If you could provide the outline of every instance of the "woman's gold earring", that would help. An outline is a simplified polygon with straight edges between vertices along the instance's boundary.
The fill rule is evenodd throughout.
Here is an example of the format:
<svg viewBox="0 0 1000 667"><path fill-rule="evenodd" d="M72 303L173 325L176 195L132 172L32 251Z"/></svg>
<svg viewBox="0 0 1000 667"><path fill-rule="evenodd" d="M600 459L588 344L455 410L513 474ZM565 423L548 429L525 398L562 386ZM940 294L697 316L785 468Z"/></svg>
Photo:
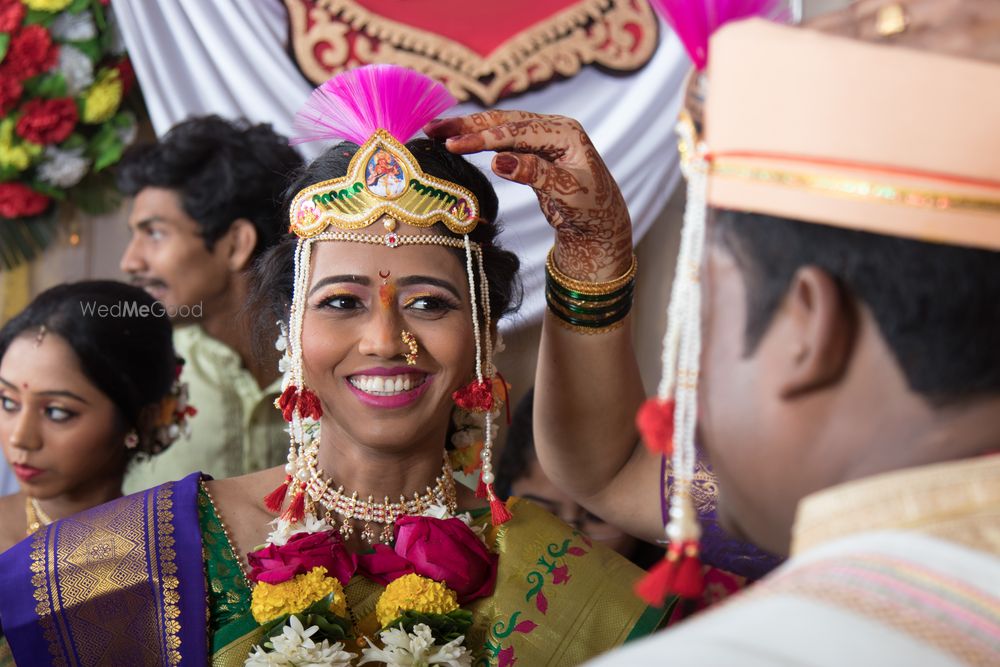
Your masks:
<svg viewBox="0 0 1000 667"><path fill-rule="evenodd" d="M419 351L418 344L414 334L404 329L401 333L401 338L404 344L408 346L409 352L404 355L407 365L414 366L416 363Z"/></svg>

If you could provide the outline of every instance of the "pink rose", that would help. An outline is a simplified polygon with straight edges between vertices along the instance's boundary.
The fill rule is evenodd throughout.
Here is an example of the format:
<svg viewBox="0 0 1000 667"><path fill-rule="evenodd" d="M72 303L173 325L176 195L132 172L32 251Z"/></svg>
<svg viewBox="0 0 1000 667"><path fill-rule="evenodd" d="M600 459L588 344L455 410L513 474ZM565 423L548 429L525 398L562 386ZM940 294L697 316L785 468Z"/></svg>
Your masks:
<svg viewBox="0 0 1000 667"><path fill-rule="evenodd" d="M417 574L442 582L457 593L459 603L463 604L490 595L494 589L497 571L497 556L491 553L467 525L457 518L441 519L418 516L405 516L396 520L396 540L394 549L397 554L411 563Z"/></svg>
<svg viewBox="0 0 1000 667"><path fill-rule="evenodd" d="M299 533L292 536L285 545L279 547L273 544L249 554L248 559L251 569L250 577L253 581L277 584L289 580L299 574L307 573L316 567L326 567L327 574L336 578L342 585L346 585L353 575L357 567L357 558L347 551L340 536L332 530L315 533Z"/></svg>
<svg viewBox="0 0 1000 667"><path fill-rule="evenodd" d="M375 544L373 553L362 554L358 557L359 568L363 575L382 586L386 586L397 578L415 572L414 565L398 554L391 548L382 544Z"/></svg>

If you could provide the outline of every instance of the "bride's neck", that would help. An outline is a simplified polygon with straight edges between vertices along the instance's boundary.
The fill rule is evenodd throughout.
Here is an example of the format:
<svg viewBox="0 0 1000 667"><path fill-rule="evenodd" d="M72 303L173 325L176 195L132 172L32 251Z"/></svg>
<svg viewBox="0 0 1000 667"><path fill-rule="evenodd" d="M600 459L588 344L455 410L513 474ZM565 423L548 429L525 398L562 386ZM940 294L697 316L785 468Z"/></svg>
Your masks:
<svg viewBox="0 0 1000 667"><path fill-rule="evenodd" d="M436 478L441 475L444 463L443 454L445 431L432 434L422 442L411 443L408 447L390 449L367 446L359 443L341 430L324 426L318 457L319 466L334 489L342 485L346 494L356 493L363 499L370 495L379 502L387 496L394 503L402 495L409 498L416 494L425 494L427 487L434 487Z"/></svg>

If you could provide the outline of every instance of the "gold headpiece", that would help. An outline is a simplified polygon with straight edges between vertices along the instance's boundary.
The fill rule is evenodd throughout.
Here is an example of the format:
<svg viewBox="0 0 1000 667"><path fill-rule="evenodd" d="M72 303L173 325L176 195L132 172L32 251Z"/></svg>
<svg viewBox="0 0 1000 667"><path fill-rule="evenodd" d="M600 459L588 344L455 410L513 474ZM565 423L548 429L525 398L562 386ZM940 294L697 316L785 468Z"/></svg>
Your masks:
<svg viewBox="0 0 1000 667"><path fill-rule="evenodd" d="M290 230L302 238L312 238L331 226L344 230L357 230L369 226L385 215L414 227L426 228L440 222L455 234L469 234L480 221L478 201L470 191L454 183L425 174L407 148L383 129L374 133L351 159L346 176L308 186L297 194L290 208ZM386 245L393 247L398 244L398 235L391 229L384 237Z"/></svg>

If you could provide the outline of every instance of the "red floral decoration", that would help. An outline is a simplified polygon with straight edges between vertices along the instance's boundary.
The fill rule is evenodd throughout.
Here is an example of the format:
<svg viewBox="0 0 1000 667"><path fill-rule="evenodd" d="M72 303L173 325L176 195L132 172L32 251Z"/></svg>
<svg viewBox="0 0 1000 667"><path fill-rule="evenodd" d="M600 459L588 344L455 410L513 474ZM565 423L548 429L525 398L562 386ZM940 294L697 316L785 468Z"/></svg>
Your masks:
<svg viewBox="0 0 1000 667"><path fill-rule="evenodd" d="M48 197L18 182L0 183L0 217L11 219L41 214L48 206L50 201Z"/></svg>
<svg viewBox="0 0 1000 667"><path fill-rule="evenodd" d="M120 79L123 86L123 95L128 95L136 83L136 77L134 69L129 58L125 57L114 64L114 68L118 70Z"/></svg>
<svg viewBox="0 0 1000 667"><path fill-rule="evenodd" d="M20 80L15 77L8 75L4 68L0 65L0 115L6 115L9 111L13 109L23 94L23 86Z"/></svg>
<svg viewBox="0 0 1000 667"><path fill-rule="evenodd" d="M12 34L6 57L3 63L3 75L8 76L14 76L22 81L46 71L54 65L58 56L58 45L54 44L48 31L40 25L27 25Z"/></svg>
<svg viewBox="0 0 1000 667"><path fill-rule="evenodd" d="M21 0L0 0L0 32L8 33L12 32L22 24L26 11L25 6Z"/></svg>
<svg viewBox="0 0 1000 667"><path fill-rule="evenodd" d="M401 576L411 572L443 583L457 593L459 605L493 594L497 571L497 556L489 551L480 539L464 522L457 518L441 519L423 516L405 516L395 520L396 540L392 551L384 547L361 557L359 565L363 573L371 579L384 585Z"/></svg>
<svg viewBox="0 0 1000 667"><path fill-rule="evenodd" d="M357 567L357 558L346 549L340 536L331 530L314 533L298 533L291 536L285 545L279 546L271 544L248 555L248 561L251 568L250 579L256 582L276 584L291 580L295 575L309 573L314 567L324 567L328 575L337 578L344 586L351 579Z"/></svg>
<svg viewBox="0 0 1000 667"><path fill-rule="evenodd" d="M78 120L78 111L75 103L71 98L48 99L35 98L22 105L22 117L17 122L16 128L17 134L26 140L38 144L49 144L61 142L71 134Z"/></svg>

